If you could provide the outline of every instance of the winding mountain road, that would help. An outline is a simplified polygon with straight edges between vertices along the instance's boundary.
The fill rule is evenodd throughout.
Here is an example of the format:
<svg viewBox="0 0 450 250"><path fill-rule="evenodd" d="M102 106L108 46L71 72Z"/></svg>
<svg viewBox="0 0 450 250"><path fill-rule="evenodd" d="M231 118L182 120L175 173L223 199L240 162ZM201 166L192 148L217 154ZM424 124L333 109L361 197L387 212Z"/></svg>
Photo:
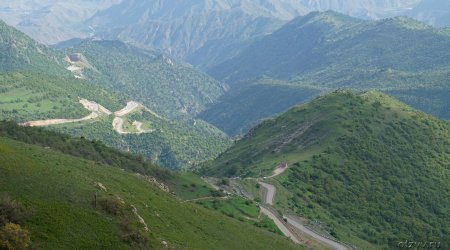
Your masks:
<svg viewBox="0 0 450 250"><path fill-rule="evenodd" d="M153 112L146 108L142 105L136 102L130 100L124 108L114 113L115 117L112 123L113 130L120 134L124 135L125 134L137 134L150 133L154 132L153 130L149 130L147 131L142 128L143 124L142 122L135 121L131 124L136 128L137 132L128 132L124 131L123 126L125 122L123 118L122 117L127 115L133 112L138 109L143 108L147 111L152 113L153 115Z"/></svg>
<svg viewBox="0 0 450 250"><path fill-rule="evenodd" d="M275 213L270 210L270 209L263 206L260 206L261 212L266 215L271 219L273 220L276 225L284 235L290 238L294 243L299 244L301 243L301 240L293 233L288 228L283 221L278 218Z"/></svg>
<svg viewBox="0 0 450 250"><path fill-rule="evenodd" d="M279 218L273 208L273 203L276 192L276 187L270 184L263 182L260 179L258 182L262 188L263 194L263 205L260 205L261 212L271 218L284 235L288 237L297 244L299 244L304 240L289 229L288 224L301 232L307 235L323 245L328 247L334 250L347 250L352 249L347 246L333 240L325 237L302 225L294 216L287 216L282 219ZM283 167L277 167L272 176L263 178L265 180L272 178L281 174L287 169L287 165Z"/></svg>
<svg viewBox="0 0 450 250"><path fill-rule="evenodd" d="M333 249L338 250L346 250L350 249L346 246L342 244L327 238L320 235L308 228L304 226L293 217L289 216L286 216L285 219L286 219L288 223L300 231L310 236L323 244L328 246Z"/></svg>

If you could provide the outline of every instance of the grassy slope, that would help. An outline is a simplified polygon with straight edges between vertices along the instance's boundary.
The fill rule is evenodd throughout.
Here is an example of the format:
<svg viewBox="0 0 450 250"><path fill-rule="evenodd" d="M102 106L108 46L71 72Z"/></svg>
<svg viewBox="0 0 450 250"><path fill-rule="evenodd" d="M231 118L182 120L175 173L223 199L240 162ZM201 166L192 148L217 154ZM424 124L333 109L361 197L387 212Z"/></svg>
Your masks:
<svg viewBox="0 0 450 250"><path fill-rule="evenodd" d="M88 113L78 103L78 97L97 100L108 108L113 109L121 107L124 100L87 81L75 80L72 74L66 69L66 65L62 60L64 54L60 51L48 48L36 42L21 32L0 21L0 100L0 104L2 111L2 118L15 119L21 121L33 119L42 119L50 117L61 118L77 118Z"/></svg>
<svg viewBox="0 0 450 250"><path fill-rule="evenodd" d="M226 135L210 125L202 121L198 121L196 125L183 123L156 118L147 113L142 115L133 115L131 120L136 120L145 122L152 125L154 132L137 135L133 134L121 135L112 130L112 116L103 119L92 123L90 122L67 124L50 127L57 131L79 137L83 136L90 139L99 139L103 141L108 145L126 151L130 151L134 153L143 155L166 167L173 169L190 169L195 167L200 163L213 157L223 150L230 144L230 140Z"/></svg>
<svg viewBox="0 0 450 250"><path fill-rule="evenodd" d="M186 106L193 105L188 111L195 113L210 101L207 96L213 98L221 93L221 84L192 69L175 64L171 66L162 60L158 60L140 50L131 48L120 42L103 42L107 44L87 43L92 46L90 56L94 57L95 66L104 71L102 77L86 80L77 79L65 68L70 64L63 62L64 52L48 48L37 43L22 33L0 22L0 54L2 55L0 63L0 118L20 122L60 118L80 118L89 114L78 102L80 97L99 103L114 112L124 107L127 101L136 100L153 105L145 100L144 96L151 92L159 98L150 98L163 106L168 102L175 103L175 99L164 99L161 95L166 96L168 87L177 86L179 96L187 96L189 100L182 101ZM97 122L87 122L49 127L74 136L83 136L90 139L98 139L104 141L110 146L140 154L153 159L159 163L170 168L187 169L215 156L229 145L230 139L218 129L205 122L187 119L182 121L173 121L166 119L158 119L146 112L129 115L130 121L144 121L146 125L152 124L157 132L149 134L121 136L113 131L111 126L113 117L107 117ZM123 94L118 86L124 83L130 87L134 82L141 83L132 91ZM176 113L176 108L171 106L163 113ZM114 70L108 69L111 62L116 62ZM115 84L109 85L101 85L110 80ZM138 65L146 67L137 69ZM171 83L166 84L165 78ZM159 151L161 156L156 158ZM149 85L149 78L153 81ZM136 71L143 73L137 75Z"/></svg>
<svg viewBox="0 0 450 250"><path fill-rule="evenodd" d="M125 99L114 94L109 93L87 81L81 80L77 80L70 76L55 76L38 73L24 72L18 73L0 74L0 87L2 90L0 94L0 106L2 110L1 117L4 119L13 119L21 122L33 120L60 118L80 118L89 114L90 112L84 109L80 103L78 97L83 98L101 103L106 107L113 110L121 108L125 103Z"/></svg>
<svg viewBox="0 0 450 250"><path fill-rule="evenodd" d="M291 167L287 173L277 178L275 182L280 187L276 205L286 211L294 212L309 219L322 221L327 229L341 239L365 247L395 245L396 241L407 239L438 240L448 243L449 200L445 197L450 196L450 151L450 127L448 123L416 111L401 103L387 96L377 92L369 92L358 95L343 91L340 91L318 98L308 104L295 107L279 117L264 122L255 128L245 137L217 159L206 167L205 172L216 175L242 175L247 176L268 175L280 162L288 161Z"/></svg>
<svg viewBox="0 0 450 250"><path fill-rule="evenodd" d="M279 248L288 249L294 247L289 242L275 235L220 215L193 204L182 204L179 199L161 191L141 178L117 168L66 155L52 150L26 144L2 137L0 137L0 158L2 163L0 167L0 193L7 194L21 202L33 211L33 216L26 226L31 232L34 244L45 249L102 249L106 248L125 249L130 248L122 240L123 234L121 230L119 218L104 213L93 207L94 194L98 193L99 197L113 195L121 197L127 205L134 205L150 227L149 244L152 248L162 248L161 241L167 241L170 246L181 248L208 249L219 247L225 249L248 248L268 249ZM95 187L94 182L100 182L108 189L105 193ZM136 229L142 231L142 226L136 221L130 222Z"/></svg>
<svg viewBox="0 0 450 250"><path fill-rule="evenodd" d="M267 113L271 115L284 111L292 101L306 102L311 96L295 95L290 84L302 88L319 90L312 96L317 96L320 92L330 92L339 88L366 89L377 89L391 94L415 108L444 119L450 119L450 109L448 79L450 60L448 49L450 45L450 34L447 29L437 29L407 18L400 17L377 21L365 21L352 18L333 12L312 13L304 17L299 17L275 32L254 43L236 57L210 70L209 73L219 79L231 84L231 91L222 99L223 103L212 106L202 117L216 126L233 135L241 130L247 131L248 125L257 121L265 116L248 116L246 112L236 112L234 97L240 90L259 82L271 80L277 84L272 91L266 90L266 94L252 96L253 92L259 93L262 91L253 91L239 98L250 101L244 107L251 107L272 99L271 93L289 92L275 101L282 104L277 107L267 104L261 105L258 113ZM268 88L263 84L260 88Z"/></svg>

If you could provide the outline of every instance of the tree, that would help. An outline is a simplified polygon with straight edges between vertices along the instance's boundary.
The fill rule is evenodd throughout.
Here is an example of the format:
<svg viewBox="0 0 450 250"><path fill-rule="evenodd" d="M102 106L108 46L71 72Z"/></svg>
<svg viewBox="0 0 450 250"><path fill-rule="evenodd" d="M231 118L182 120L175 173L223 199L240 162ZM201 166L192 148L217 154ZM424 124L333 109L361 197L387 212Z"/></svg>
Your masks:
<svg viewBox="0 0 450 250"><path fill-rule="evenodd" d="M31 243L29 232L25 229L22 229L20 225L11 223L7 223L0 231L0 248L4 249L13 250L17 250L28 249Z"/></svg>

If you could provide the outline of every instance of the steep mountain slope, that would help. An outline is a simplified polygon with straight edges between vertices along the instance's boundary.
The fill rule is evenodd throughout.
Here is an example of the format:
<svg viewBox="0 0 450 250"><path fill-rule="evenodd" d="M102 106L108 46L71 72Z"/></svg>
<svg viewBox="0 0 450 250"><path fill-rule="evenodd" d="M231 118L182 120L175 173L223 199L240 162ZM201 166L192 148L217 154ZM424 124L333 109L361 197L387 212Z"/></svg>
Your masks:
<svg viewBox="0 0 450 250"><path fill-rule="evenodd" d="M272 34L254 43L239 55L230 60L211 69L210 74L229 83L233 88L230 93L238 92L240 87L255 83L272 81L278 85L292 85L326 91L333 90L337 88L376 89L393 93L409 104L445 119L450 118L448 98L442 98L437 93L450 94L447 79L450 63L448 51L450 44L450 32L446 29L436 29L408 18L399 17L375 21L364 21L328 11L324 13L312 13L304 17L299 17ZM209 122L217 119L213 115L204 118ZM233 125L237 128L245 127L246 123ZM240 114L228 113L229 118ZM214 113L214 106L209 113ZM223 112L215 115L224 116ZM222 124L214 124L220 128ZM283 110L273 110L279 112Z"/></svg>
<svg viewBox="0 0 450 250"><path fill-rule="evenodd" d="M174 56L185 55L188 61L205 69L235 55L257 37L272 31L281 24L297 16L307 14L312 11L321 11L332 10L352 16L367 19L376 19L400 15L408 15L431 24L445 24L444 1L402 0L320 0L316 1L304 0L278 0L274 1L260 0L180 1L176 0L166 1L139 1L103 0L93 1L79 0L68 2L49 0L5 0L0 3L0 17L8 23L23 31L38 41L48 44L53 44L74 38L86 38L96 33L105 38L121 38L147 44L171 52Z"/></svg>
<svg viewBox="0 0 450 250"><path fill-rule="evenodd" d="M66 49L67 54L81 57L93 67L83 68L83 73L87 78L99 83L105 88L128 95L159 113L171 117L175 117L185 114L192 116L203 110L205 106L212 103L225 92L227 86L219 82L189 66L180 63L159 53L136 48L118 41L95 41L87 40L71 48Z"/></svg>
<svg viewBox="0 0 450 250"><path fill-rule="evenodd" d="M99 143L67 138L53 134L51 145L56 149L19 142L3 136L4 132L16 134L20 139L39 144L46 141L45 134L35 129L27 129L23 132L6 129L2 123L0 142L0 204L1 210L0 230L2 234L0 244L3 248L5 223L13 222L30 233L32 247L47 249L155 249L178 248L208 249L215 248L228 249L247 248L270 249L276 248L295 249L294 245L287 240L277 235L190 203L186 203L177 197L161 189L162 185L148 176L133 173L131 166L146 166L144 162L135 157L118 153L103 146ZM146 174L156 172L152 170Z"/></svg>
<svg viewBox="0 0 450 250"><path fill-rule="evenodd" d="M356 94L346 91L338 91L331 94L319 97L309 103L295 107L276 118L265 121L253 129L242 139L204 169L205 173L220 176L269 176L280 163L287 162L290 168L270 182L278 187L275 203L277 208L283 210L285 214L293 213L319 223L336 237L365 249L386 247L395 248L399 242L405 239L416 239L420 241L440 241L445 247L450 243L448 223L449 217L450 171L450 124L417 111L390 97L378 92Z"/></svg>
<svg viewBox="0 0 450 250"><path fill-rule="evenodd" d="M56 129L72 135L83 136L87 138L103 140L109 145L125 151L132 151L143 155L170 168L188 168L213 157L225 149L230 142L229 138L216 128L202 121L191 119L192 115L202 110L204 105L220 94L224 86L220 83L190 68L165 59L158 59L137 49L119 42L87 42L81 44L86 55L47 48L37 43L22 33L6 25L1 23L0 53L2 53L0 69L0 119L13 120L33 126L47 126L51 129ZM178 115L184 119L171 120ZM169 93L176 86L176 92Z"/></svg>
<svg viewBox="0 0 450 250"><path fill-rule="evenodd" d="M36 71L56 72L59 73L63 72L60 67L53 68L52 65L57 64L57 60L58 54L26 36L21 32L12 28L2 21L0 19L0 34L3 34L0 38L0 72L10 72L19 70Z"/></svg>
<svg viewBox="0 0 450 250"><path fill-rule="evenodd" d="M88 23L97 31L97 35L104 38L117 38L128 40L162 50L166 53L179 58L191 55L189 61L206 66L217 61L221 61L237 53L247 40L262 35L279 27L282 21L271 17L267 10L251 1L191 1L171 0L145 1L133 0L123 2L107 10L98 13ZM296 14L291 14L290 19Z"/></svg>
<svg viewBox="0 0 450 250"><path fill-rule="evenodd" d="M54 116L62 118L85 115L86 111L79 105L77 96L90 99L95 99L110 108L115 109L121 106L120 102L127 100L109 93L89 82L76 80L66 68L66 63L62 60L64 52L50 49L36 42L21 32L0 21L0 73L2 117L24 121L24 116L28 119L47 118Z"/></svg>
<svg viewBox="0 0 450 250"><path fill-rule="evenodd" d="M382 1L376 0L354 1L329 0L315 1L304 1L282 0L271 1L251 0L226 0L214 1L210 0L196 1L166 0L150 1L127 1L96 14L88 23L96 29L98 35L102 37L129 40L163 50L176 57L185 58L191 63L205 69L235 55L259 36L272 32L283 23L290 20L299 15L303 15L315 10L325 11L330 9L365 18L376 18L390 12L399 11L406 7L413 6L418 1Z"/></svg>

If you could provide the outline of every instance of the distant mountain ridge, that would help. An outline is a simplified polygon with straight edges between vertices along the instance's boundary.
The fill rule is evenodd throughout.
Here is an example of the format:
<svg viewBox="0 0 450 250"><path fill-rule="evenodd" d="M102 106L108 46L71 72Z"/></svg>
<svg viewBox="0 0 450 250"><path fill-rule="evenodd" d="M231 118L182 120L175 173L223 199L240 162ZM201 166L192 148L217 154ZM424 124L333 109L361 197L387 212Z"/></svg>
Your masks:
<svg viewBox="0 0 450 250"><path fill-rule="evenodd" d="M406 17L397 17L373 21L361 20L331 11L325 12L314 12L302 17L298 17L273 33L253 43L238 55L231 59L211 68L208 73L220 80L227 82L231 87L227 95L200 116L219 127L232 134L248 129L257 122L256 116L253 121L248 121L248 116L240 118L240 114L248 113L245 107L252 107L252 104L244 105L240 111L236 112L235 102L230 102L228 96L241 96L232 99L248 99L252 103L261 103L260 109L273 114L286 110L292 104L292 100L308 100L315 95L305 96L304 93L327 92L340 88L367 89L376 89L391 93L412 106L445 119L450 119L450 101L445 96L450 95L450 88L447 81L450 63L450 30L436 28ZM288 98L278 95L276 90L283 87L287 89L293 87L302 88L306 90ZM274 92L268 92L264 95L244 96L243 93L257 93L258 86L265 88L269 85L273 85ZM285 105L270 107L271 103L263 100L271 100L273 95Z"/></svg>
<svg viewBox="0 0 450 250"><path fill-rule="evenodd" d="M222 0L218 1L206 0L199 1L163 0L146 2L135 0L125 1L120 4L98 13L87 23L96 29L99 36L109 38L118 38L143 44L160 49L176 57L186 58L190 62L201 67L206 68L236 54L251 41L262 35L272 32L282 24L300 15L304 15L314 10L324 11L330 9L365 18L379 18L379 12L388 9L401 9L412 5L417 1L378 1L374 0L356 1L302 1L282 0L270 1L242 0Z"/></svg>
<svg viewBox="0 0 450 250"><path fill-rule="evenodd" d="M433 25L440 26L450 26L450 2L445 0L423 0L419 4L409 11L403 14Z"/></svg>
<svg viewBox="0 0 450 250"><path fill-rule="evenodd" d="M212 53L214 49L228 50L235 49L234 54L239 51L235 47L247 45L243 41L274 30L281 23L291 20L297 16L306 14L312 11L334 10L351 16L368 19L378 19L398 15L407 15L431 24L442 25L449 25L448 12L445 7L446 0L365 0L361 1L337 0L302 1L288 0L279 0L273 1L261 0L179 1L175 0L165 1L143 1L101 0L91 1L81 0L66 2L47 0L43 1L31 0L7 0L0 2L0 18L31 36L38 41L48 44L53 44L74 38L85 38L93 35L97 32L89 25L95 24L99 29L101 36L115 39L119 37L162 48L173 55L182 55L190 52L186 59L199 66L206 67L213 62L220 61L218 57L209 63L199 62L201 56L220 56ZM228 37L239 37L235 44L226 48L219 48L217 44L217 34L204 34L208 39L208 43L201 51L193 52L205 41L196 37L186 37L183 33L192 31L192 23L201 28L203 22L213 22L216 29L221 29L220 22L235 30L224 30ZM182 37L183 42L192 40L192 44L182 45L180 40L166 38L160 29L165 29L174 36ZM187 20L186 27L176 20L181 18ZM234 19L238 19L243 27L233 25ZM129 26L138 26L142 29L142 34L137 30ZM162 26L154 27L154 22L159 22ZM232 43L232 39L224 40L222 42ZM208 29L201 32L210 33ZM188 12L195 8L195 12Z"/></svg>
<svg viewBox="0 0 450 250"><path fill-rule="evenodd" d="M89 18L98 11L109 7L121 1L119 0L75 0L69 1L47 0L6 0L0 2L0 19L4 19L9 24L17 28L41 43L50 44L56 43L74 38L85 38L91 35L92 31L90 28L83 25L83 21Z"/></svg>
<svg viewBox="0 0 450 250"><path fill-rule="evenodd" d="M0 18L5 18L8 22L25 31L40 41L54 43L73 38L82 38L94 35L109 39L120 39L130 42L141 44L164 51L172 56L186 60L202 69L206 69L235 55L260 36L273 32L283 24L300 15L305 15L312 11L320 11L333 10L352 16L369 19L377 19L385 17L404 14L418 4L421 0L365 0L361 1L335 0L322 0L318 1L300 0L278 0L274 1L260 0L204 0L198 1L164 0L154 0L150 1L134 0L127 1L113 0L90 1L80 0L72 3L65 3L49 1L43 2L30 1L25 4L24 0L14 1L6 0L0 7Z"/></svg>

